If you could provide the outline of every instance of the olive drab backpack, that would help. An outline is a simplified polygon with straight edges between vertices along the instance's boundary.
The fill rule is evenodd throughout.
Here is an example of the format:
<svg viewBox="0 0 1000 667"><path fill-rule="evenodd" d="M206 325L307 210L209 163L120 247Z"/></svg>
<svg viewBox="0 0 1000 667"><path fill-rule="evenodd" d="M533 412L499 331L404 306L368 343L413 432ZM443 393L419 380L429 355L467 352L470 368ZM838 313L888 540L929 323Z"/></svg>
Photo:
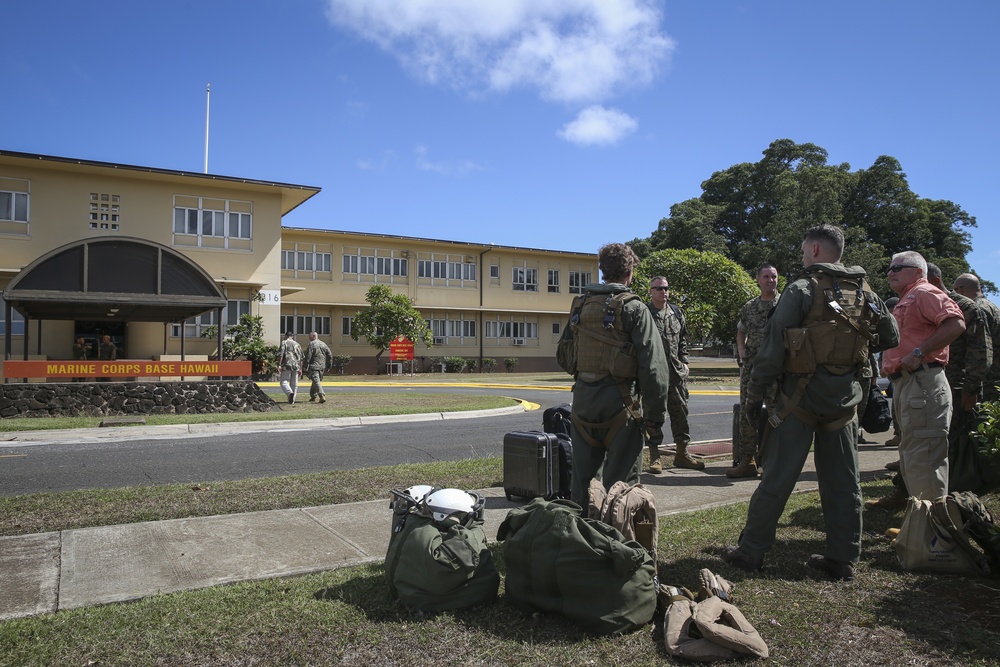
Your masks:
<svg viewBox="0 0 1000 667"><path fill-rule="evenodd" d="M784 372L799 378L792 396L782 395L782 407L771 420L771 425L776 426L790 414L794 414L807 424L827 430L837 430L854 418L856 412L852 409L831 417L821 423L818 417L798 407L806 387L817 369L821 367L831 374L842 375L853 373L868 363L869 349L877 343L876 325L883 314L867 283L864 270L859 267L838 271L825 266L815 265L808 268L798 279L808 279L812 285L813 303L800 327L789 328L784 331L785 358Z"/></svg>
<svg viewBox="0 0 1000 667"><path fill-rule="evenodd" d="M595 382L609 375L622 380L630 380L637 376L636 351L624 329L621 315L625 304L641 298L633 293L626 291L604 295L588 292L574 299L569 322L569 335L560 340L557 350L557 361L561 367L576 378L589 382Z"/></svg>
<svg viewBox="0 0 1000 667"><path fill-rule="evenodd" d="M641 298L628 290L609 294L586 293L574 299L567 329L557 346L557 363L576 379L586 382L597 382L609 376L615 379L623 400L623 409L608 421L597 423L584 422L574 411L571 417L578 434L589 446L606 449L629 418L639 422L642 418L641 406L632 394L631 386L638 374L637 351L624 327L622 316L625 304ZM600 441L591 434L590 430L605 430L605 435Z"/></svg>
<svg viewBox="0 0 1000 667"><path fill-rule="evenodd" d="M968 552L984 573L1000 571L1000 528L994 522L993 516L975 493L966 492L952 492L946 496L941 496L934 501L932 510L939 521L954 537L960 546Z"/></svg>

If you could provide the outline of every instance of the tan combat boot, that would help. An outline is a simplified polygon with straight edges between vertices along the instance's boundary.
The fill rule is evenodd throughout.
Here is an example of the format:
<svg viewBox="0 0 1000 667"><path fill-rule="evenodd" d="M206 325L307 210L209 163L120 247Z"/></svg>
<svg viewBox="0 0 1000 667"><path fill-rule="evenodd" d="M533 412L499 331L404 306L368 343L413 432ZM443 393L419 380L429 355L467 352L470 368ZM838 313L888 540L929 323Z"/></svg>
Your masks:
<svg viewBox="0 0 1000 667"><path fill-rule="evenodd" d="M688 454L686 450L686 445L676 444L676 451L673 462L673 466L676 467L697 470L701 470L705 468L704 462L695 459Z"/></svg>
<svg viewBox="0 0 1000 667"><path fill-rule="evenodd" d="M755 461L751 458L750 460L744 461L725 472L726 476L730 478L756 478L758 475L758 470Z"/></svg>
<svg viewBox="0 0 1000 667"><path fill-rule="evenodd" d="M663 468L660 458L660 454L656 445L649 445L650 455L650 462L647 471L653 474L658 474L662 472Z"/></svg>

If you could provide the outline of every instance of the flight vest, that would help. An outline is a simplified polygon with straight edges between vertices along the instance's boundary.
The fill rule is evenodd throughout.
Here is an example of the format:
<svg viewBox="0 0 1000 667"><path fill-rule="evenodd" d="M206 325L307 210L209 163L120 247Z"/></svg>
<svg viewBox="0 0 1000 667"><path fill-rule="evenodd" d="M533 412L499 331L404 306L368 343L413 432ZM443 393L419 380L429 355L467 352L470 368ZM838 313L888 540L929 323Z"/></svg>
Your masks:
<svg viewBox="0 0 1000 667"><path fill-rule="evenodd" d="M800 327L785 329L784 342L786 350L784 369L787 374L810 375L820 366L836 376L854 372L868 363L869 347L876 338L874 330L881 315L862 271L854 272L832 272L824 268L814 267L806 270L798 279L808 279L812 285L813 303Z"/></svg>
<svg viewBox="0 0 1000 667"><path fill-rule="evenodd" d="M557 353L557 359L561 367L578 379L588 382L596 382L610 375L619 381L637 378L637 351L623 325L622 316L624 304L640 298L632 292L626 292L604 295L589 292L574 298L569 325L572 336L561 341Z"/></svg>

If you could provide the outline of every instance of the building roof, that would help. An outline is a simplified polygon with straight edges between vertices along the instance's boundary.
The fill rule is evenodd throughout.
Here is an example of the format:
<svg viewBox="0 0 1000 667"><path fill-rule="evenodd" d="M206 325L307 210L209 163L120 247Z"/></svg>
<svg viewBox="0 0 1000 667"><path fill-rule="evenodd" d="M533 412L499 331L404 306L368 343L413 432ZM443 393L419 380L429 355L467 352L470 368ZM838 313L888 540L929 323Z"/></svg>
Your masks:
<svg viewBox="0 0 1000 667"><path fill-rule="evenodd" d="M121 172L135 178L148 178L160 181L183 181L190 180L211 181L224 186L239 189L253 190L278 189L281 195L281 214L285 215L322 190L316 186L300 185L270 181L141 166L19 152L4 150L0 150L0 162L43 162L47 168L58 170L89 171L97 170L102 171L111 170Z"/></svg>

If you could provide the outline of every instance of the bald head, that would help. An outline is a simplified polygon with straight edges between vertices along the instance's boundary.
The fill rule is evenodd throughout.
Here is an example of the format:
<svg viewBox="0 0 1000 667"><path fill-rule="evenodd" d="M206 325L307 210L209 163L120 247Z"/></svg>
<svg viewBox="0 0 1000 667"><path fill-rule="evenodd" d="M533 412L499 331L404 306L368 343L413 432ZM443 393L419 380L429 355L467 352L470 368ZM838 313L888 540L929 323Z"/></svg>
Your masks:
<svg viewBox="0 0 1000 667"><path fill-rule="evenodd" d="M958 293L969 298L975 298L982 295L981 286L979 278L973 274L969 273L963 273L954 281L953 289Z"/></svg>

